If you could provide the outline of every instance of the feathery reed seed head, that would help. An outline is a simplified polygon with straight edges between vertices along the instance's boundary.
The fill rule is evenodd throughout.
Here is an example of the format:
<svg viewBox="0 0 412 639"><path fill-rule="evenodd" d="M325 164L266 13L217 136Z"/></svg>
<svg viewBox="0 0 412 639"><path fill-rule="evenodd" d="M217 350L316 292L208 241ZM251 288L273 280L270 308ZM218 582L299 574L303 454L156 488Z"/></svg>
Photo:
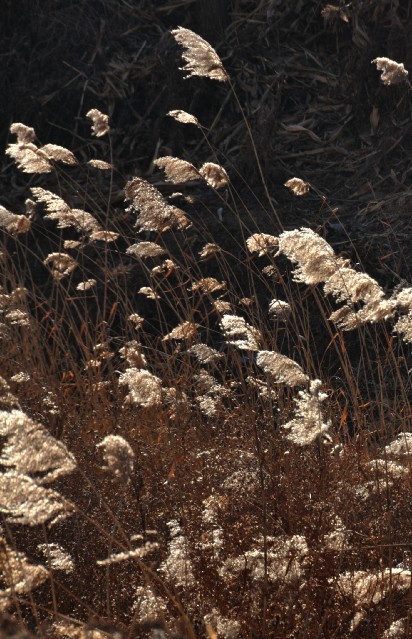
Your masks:
<svg viewBox="0 0 412 639"><path fill-rule="evenodd" d="M15 234L26 233L31 229L31 222L26 215L17 215L12 213L2 206L0 204L0 227L3 228L11 234Z"/></svg>
<svg viewBox="0 0 412 639"><path fill-rule="evenodd" d="M21 123L12 123L10 127L10 133L14 134L17 138L17 142L20 144L26 144L33 143L36 137L35 130L31 127L29 127Z"/></svg>
<svg viewBox="0 0 412 639"><path fill-rule="evenodd" d="M0 464L7 467L11 467L21 473L35 475L39 484L49 483L62 476L69 474L75 470L76 462L63 443L52 437L44 427L34 421L20 410L11 410L10 412L0 411L0 435L8 438L0 457Z"/></svg>
<svg viewBox="0 0 412 639"><path fill-rule="evenodd" d="M167 115L171 117L180 123L187 124L192 124L199 128L200 128L200 124L197 118L191 114L188 113L182 110L170 110Z"/></svg>
<svg viewBox="0 0 412 639"><path fill-rule="evenodd" d="M4 612L11 606L17 595L28 595L33 590L39 586L49 578L49 571L42 566L31 564L25 554L12 549L8 544L5 538L0 535L0 579L6 587L0 588L0 612Z"/></svg>
<svg viewBox="0 0 412 639"><path fill-rule="evenodd" d="M163 232L171 228L176 227L180 229L187 227L190 223L183 211L168 203L157 189L146 181L140 178L134 178L126 184L125 190L126 198L132 202L132 206L138 212L138 218L136 224L140 230Z"/></svg>
<svg viewBox="0 0 412 639"><path fill-rule="evenodd" d="M130 367L123 373L119 376L119 383L129 387L129 393L126 398L127 403L136 404L146 408L162 405L162 384L160 379L147 370Z"/></svg>
<svg viewBox="0 0 412 639"><path fill-rule="evenodd" d="M73 510L73 505L54 490L42 487L38 482L28 476L17 471L10 471L0 475L0 511L6 515L6 521L34 526L50 521L52 523L67 517Z"/></svg>
<svg viewBox="0 0 412 639"><path fill-rule="evenodd" d="M201 363L205 364L212 363L219 360L223 359L223 354L218 352L217 350L205 344L197 344L190 347L187 351L190 354L195 356Z"/></svg>
<svg viewBox="0 0 412 639"><path fill-rule="evenodd" d="M262 338L260 331L246 322L244 318L236 315L224 314L220 321L227 342L242 350L259 351L259 344Z"/></svg>
<svg viewBox="0 0 412 639"><path fill-rule="evenodd" d="M305 374L299 364L286 356L276 352L270 351L258 351L256 358L256 363L264 372L273 376L275 380L288 385L289 386L306 385L309 381L309 377Z"/></svg>
<svg viewBox="0 0 412 639"><path fill-rule="evenodd" d="M308 193L310 189L310 185L306 182L298 178L291 178L283 185L289 188L294 195L298 196L302 196Z"/></svg>
<svg viewBox="0 0 412 639"><path fill-rule="evenodd" d="M199 326L198 324L190 321L184 321L163 337L161 341L166 341L174 339L177 340L191 340L197 333Z"/></svg>
<svg viewBox="0 0 412 639"><path fill-rule="evenodd" d="M186 78L194 76L205 77L224 82L229 80L229 76L226 71L221 60L216 52L208 42L192 31L185 28L179 27L171 32L176 41L185 49L182 55L186 63L183 69L187 74Z"/></svg>
<svg viewBox="0 0 412 639"><path fill-rule="evenodd" d="M38 545L38 548L43 554L47 560L51 569L66 572L72 572L75 567L74 561L67 551L58 543L45 543Z"/></svg>
<svg viewBox="0 0 412 639"><path fill-rule="evenodd" d="M268 311L269 315L270 315L281 321L286 321L290 316L292 312L292 308L291 308L290 304L282 300L276 299L270 300Z"/></svg>
<svg viewBox="0 0 412 639"><path fill-rule="evenodd" d="M96 446L102 449L103 453L103 458L107 465L107 470L111 472L119 483L126 485L130 482L134 467L135 459L135 454L129 443L122 437L118 435L108 435Z"/></svg>
<svg viewBox="0 0 412 639"><path fill-rule="evenodd" d="M104 114L97 109L90 109L86 115L92 122L92 130L93 134L97 137L102 137L110 132L109 117L108 115Z"/></svg>
<svg viewBox="0 0 412 639"><path fill-rule="evenodd" d="M227 173L224 168L217 164L211 162L207 162L202 165L199 171L200 175L206 182L210 186L215 189L219 189L224 187L228 185L230 181Z"/></svg>
<svg viewBox="0 0 412 639"><path fill-rule="evenodd" d="M69 275L78 265L76 261L70 255L63 253L51 253L43 261L44 265L50 267L53 276L56 280L60 280Z"/></svg>
<svg viewBox="0 0 412 639"><path fill-rule="evenodd" d="M246 240L246 244L248 249L251 253L257 252L259 257L261 257L264 255L274 255L279 245L279 239L269 234L261 233L255 233Z"/></svg>
<svg viewBox="0 0 412 639"><path fill-rule="evenodd" d="M371 62L376 65L378 71L382 71L381 80L385 85L394 85L408 82L408 72L402 63L398 63L386 57L378 57Z"/></svg>
<svg viewBox="0 0 412 639"><path fill-rule="evenodd" d="M184 183L190 181L199 179L199 172L191 163L181 159L170 156L166 156L156 159L153 163L158 167L164 170L168 180L174 184Z"/></svg>
<svg viewBox="0 0 412 639"><path fill-rule="evenodd" d="M132 245L126 250L126 254L131 255L137 258L153 258L161 256L167 253L166 249L154 242L147 242L143 241Z"/></svg>
<svg viewBox="0 0 412 639"><path fill-rule="evenodd" d="M286 438L297 445L302 446L306 446L316 442L324 444L331 444L331 439L328 433L331 426L331 422L324 422L321 407L321 403L327 399L327 395L320 390L322 384L320 380L311 380L309 387L309 391L299 391L299 397L295 400L296 404L296 417L281 427L287 431Z"/></svg>
<svg viewBox="0 0 412 639"><path fill-rule="evenodd" d="M283 253L293 262L298 264L298 268L294 272L295 279L299 282L303 282L309 285L317 284L323 282L335 273L338 265L336 256L331 246L322 238L309 228L302 228L297 230L283 232L279 237L279 253Z"/></svg>

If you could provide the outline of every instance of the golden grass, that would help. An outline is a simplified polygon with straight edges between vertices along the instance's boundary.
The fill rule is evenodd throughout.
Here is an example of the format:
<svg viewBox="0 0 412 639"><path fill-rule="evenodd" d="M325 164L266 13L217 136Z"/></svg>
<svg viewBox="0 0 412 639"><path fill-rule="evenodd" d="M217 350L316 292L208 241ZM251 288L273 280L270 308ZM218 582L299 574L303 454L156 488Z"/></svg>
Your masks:
<svg viewBox="0 0 412 639"><path fill-rule="evenodd" d="M3 228L0 309L1 364L0 433L2 438L0 489L0 609L6 626L16 622L22 637L27 630L41 637L300 637L375 637L410 637L411 458L410 358L412 293L408 285L387 294L378 282L340 256L310 228L259 233L240 215L228 175L215 161L198 168L170 155L157 161L172 183L204 181L239 222L231 253L191 214L183 196L169 198L141 176L129 180L124 189L128 206L112 206L114 167L109 143L108 158L90 158L82 163L69 151L53 145L36 146L34 130L21 124L11 127L18 139L8 150L22 171L38 175L25 215L2 210ZM173 32L185 49L186 73L230 81L214 49L186 28ZM95 109L89 112L95 136L111 136L108 118ZM301 196L310 186L293 178L288 185ZM191 122L191 115L179 113L178 121ZM53 191L42 174L55 178ZM96 186L93 198L84 184Z"/></svg>

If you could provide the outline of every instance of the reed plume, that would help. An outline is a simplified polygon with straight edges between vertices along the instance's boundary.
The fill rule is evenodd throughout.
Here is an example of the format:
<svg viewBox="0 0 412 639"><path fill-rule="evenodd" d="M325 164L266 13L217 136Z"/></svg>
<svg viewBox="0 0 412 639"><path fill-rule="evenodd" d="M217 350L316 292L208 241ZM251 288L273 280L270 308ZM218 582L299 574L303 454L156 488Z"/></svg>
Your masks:
<svg viewBox="0 0 412 639"><path fill-rule="evenodd" d="M381 80L385 85L394 85L398 84L409 83L408 78L408 72L402 63L398 63L386 57L378 57L371 62L376 65L378 71L382 71Z"/></svg>
<svg viewBox="0 0 412 639"><path fill-rule="evenodd" d="M225 69L221 60L216 52L209 43L189 29L179 27L171 32L176 41L184 48L183 57L186 63L183 69L187 74L187 78L194 76L205 77L223 82L229 81L229 76Z"/></svg>
<svg viewBox="0 0 412 639"><path fill-rule="evenodd" d="M110 131L109 117L105 114L95 108L88 111L86 115L92 122L92 130L93 134L97 137L101 137L109 133Z"/></svg>

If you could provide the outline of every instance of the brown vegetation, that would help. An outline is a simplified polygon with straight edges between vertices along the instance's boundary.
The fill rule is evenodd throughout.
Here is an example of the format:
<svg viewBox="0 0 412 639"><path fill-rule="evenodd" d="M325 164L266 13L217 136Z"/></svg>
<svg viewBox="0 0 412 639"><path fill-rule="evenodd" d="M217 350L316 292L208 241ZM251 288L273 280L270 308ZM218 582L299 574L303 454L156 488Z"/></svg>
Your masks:
<svg viewBox="0 0 412 639"><path fill-rule="evenodd" d="M16 214L1 205L0 376L0 635L17 637L208 638L390 639L411 637L411 500L412 428L411 398L412 286L395 272L396 283L372 276L307 222L285 226L272 200L257 142L231 75L213 47L189 29L171 31L182 49L186 74L204 82L220 82L239 109L260 184L254 206L266 195L272 233L260 228L243 198L233 166L223 166L212 134L197 116L177 109L170 113L184 133L194 124L208 153L190 161L166 153L152 163L160 172L123 178L117 168L109 116L97 109L88 110L91 141L76 153L58 144L38 145L34 128L13 123L7 154L28 178L29 198ZM310 197L341 233L344 223L312 179L292 176L283 181L299 203ZM404 101L411 90L404 65L376 55L384 84L393 83ZM347 7L325 5L322 16L331 30L352 23ZM204 219L193 198L204 195Z"/></svg>

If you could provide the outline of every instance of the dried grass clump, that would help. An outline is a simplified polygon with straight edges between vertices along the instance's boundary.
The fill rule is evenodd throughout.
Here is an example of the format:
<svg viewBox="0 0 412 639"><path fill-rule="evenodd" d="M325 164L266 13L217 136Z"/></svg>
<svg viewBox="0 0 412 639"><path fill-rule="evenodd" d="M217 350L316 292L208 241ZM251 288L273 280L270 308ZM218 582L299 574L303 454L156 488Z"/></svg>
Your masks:
<svg viewBox="0 0 412 639"><path fill-rule="evenodd" d="M194 585L195 579L187 541L177 520L172 520L167 523L170 533L170 538L168 554L167 558L163 561L159 569L159 571L168 577L176 588L189 588Z"/></svg>
<svg viewBox="0 0 412 639"><path fill-rule="evenodd" d="M37 146L33 143L19 143L15 144L10 144L6 151L7 154L16 162L19 169L25 173L50 173L53 169L52 165L46 157L41 155Z"/></svg>
<svg viewBox="0 0 412 639"><path fill-rule="evenodd" d="M222 252L222 249L218 244L214 243L206 243L199 253L200 257L205 260L207 260L217 256L218 255Z"/></svg>
<svg viewBox="0 0 412 639"><path fill-rule="evenodd" d="M77 290L82 291L87 291L91 290L96 286L97 282L94 278L91 278L79 283L76 287Z"/></svg>
<svg viewBox="0 0 412 639"><path fill-rule="evenodd" d="M146 242L142 241L137 244L132 245L126 250L126 254L129 254L137 258L152 258L161 256L167 253L166 249L162 247L154 242Z"/></svg>
<svg viewBox="0 0 412 639"><path fill-rule="evenodd" d="M10 411L14 409L21 410L21 407L18 400L12 393L9 385L6 380L2 377L0 377L0 411Z"/></svg>
<svg viewBox="0 0 412 639"><path fill-rule="evenodd" d="M77 160L72 152L65 148L54 144L46 144L40 148L39 152L44 155L50 160L57 162L61 162L68 165L77 165Z"/></svg>
<svg viewBox="0 0 412 639"><path fill-rule="evenodd" d="M108 566L121 563L125 561L136 559L141 559L154 552L158 547L158 543L148 542L140 548L119 553L114 554L105 559L97 561L97 566Z"/></svg>
<svg viewBox="0 0 412 639"><path fill-rule="evenodd" d="M222 407L222 401L226 398L231 398L231 393L230 389L226 388L216 380L214 376L208 373L205 369L201 369L198 375L193 376L196 391L195 396L195 401L204 415L211 418L216 416L218 412Z"/></svg>
<svg viewBox="0 0 412 639"><path fill-rule="evenodd" d="M405 341L412 341L412 306L410 288L402 289L388 299L378 282L365 273L359 272L352 268L347 261L336 256L331 246L322 238L310 229L303 229L281 233L279 240L279 254L283 253L293 262L298 264L298 268L294 272L296 281L312 285L324 283L324 294L333 295L338 301L345 302L344 306L333 312L329 319L343 330L353 330L367 323L374 323L392 318L398 312L403 314L397 320L393 329L402 334Z"/></svg>
<svg viewBox="0 0 412 639"><path fill-rule="evenodd" d="M340 552L344 551L349 549L349 532L348 530L339 516L335 516L332 521L332 529L324 537L324 543L326 548L333 551Z"/></svg>
<svg viewBox="0 0 412 639"><path fill-rule="evenodd" d="M401 463L386 459L374 459L367 463L364 468L368 472L376 478L385 480L388 486L393 484L392 480L407 478L409 472L408 467L402 465Z"/></svg>
<svg viewBox="0 0 412 639"><path fill-rule="evenodd" d="M209 43L189 29L179 27L171 32L178 43L184 48L183 58L187 64L182 68L187 74L187 78L194 76L205 77L224 82L228 81L229 77L218 55Z"/></svg>
<svg viewBox="0 0 412 639"><path fill-rule="evenodd" d="M393 622L387 630L382 634L382 639L405 639L409 636L411 627L410 621L406 616Z"/></svg>
<svg viewBox="0 0 412 639"><path fill-rule="evenodd" d="M365 273L360 273L349 267L344 266L336 271L324 284L324 290L326 294L332 294L337 300L350 302L349 304L331 314L330 319L344 330L352 330L365 323L385 320L393 316L395 308L394 300L385 300L383 291L377 282ZM355 312L353 305L358 302L363 302L364 306Z"/></svg>
<svg viewBox="0 0 412 639"><path fill-rule="evenodd" d="M333 295L339 301L348 301L354 304L362 300L369 307L377 307L383 298L384 293L379 285L375 280L365 273L358 272L350 267L339 265L338 269L326 279L324 286L325 293Z"/></svg>
<svg viewBox="0 0 412 639"><path fill-rule="evenodd" d="M93 168L104 171L109 170L113 170L113 165L105 161L97 159L92 159L87 162L87 164Z"/></svg>
<svg viewBox="0 0 412 639"><path fill-rule="evenodd" d="M200 169L198 170L190 163L181 159L169 156L165 156L154 161L155 165L164 170L169 181L175 184L184 183L202 178L210 186L215 189L223 188L229 184L229 178L224 168L215 163L209 162L204 163Z"/></svg>
<svg viewBox="0 0 412 639"><path fill-rule="evenodd" d="M157 631L163 634L164 620L170 618L170 614L168 610L165 598L160 595L149 585L142 586L138 586L135 591L134 596L133 611L135 616L139 619L142 624L153 628Z"/></svg>
<svg viewBox="0 0 412 639"><path fill-rule="evenodd" d="M213 608L210 613L204 616L204 619L207 636L210 639L215 639L218 637L224 637L228 639L234 639L240 635L240 623L234 619L224 616L217 608Z"/></svg>
<svg viewBox="0 0 412 639"><path fill-rule="evenodd" d="M412 288L408 287L393 295L393 300L394 304L400 312L405 313L400 316L395 324L394 329L397 332L403 334L404 341L412 343Z"/></svg>
<svg viewBox="0 0 412 639"><path fill-rule="evenodd" d="M193 379L196 385L197 392L199 396L207 395L222 398L222 397L230 395L230 391L226 389L218 382L214 376L204 369L201 369L198 375L195 375Z"/></svg>
<svg viewBox="0 0 412 639"><path fill-rule="evenodd" d="M99 342L93 346L92 351L92 357L86 361L85 366L86 370L94 369L98 369L112 359L114 355L113 351L111 349L109 341L102 341L104 342Z"/></svg>
<svg viewBox="0 0 412 639"><path fill-rule="evenodd" d="M264 583L266 573L268 582L274 584L278 582L283 586L296 582L303 581L303 573L309 549L305 537L297 535L289 538L285 536L272 537L267 540L269 548L265 556L261 546L251 549L236 557L231 557L227 559L219 570L220 576L227 580L231 580L245 572L255 585Z"/></svg>
<svg viewBox="0 0 412 639"><path fill-rule="evenodd" d="M144 295L149 299L156 301L161 299L161 297L156 291L153 287L144 286L146 287L140 287L139 292L140 294Z"/></svg>
<svg viewBox="0 0 412 639"><path fill-rule="evenodd" d="M162 341L168 341L173 339L178 340L190 340L197 335L197 333L199 326L198 324L190 321L184 321L173 329L173 330L162 338Z"/></svg>
<svg viewBox="0 0 412 639"><path fill-rule="evenodd" d="M412 458L412 433L408 432L404 432L399 434L396 438L385 447L385 452L387 456L392 457L399 459L406 459Z"/></svg>
<svg viewBox="0 0 412 639"><path fill-rule="evenodd" d="M147 361L145 356L142 350L142 346L138 341L134 340L130 340L119 350L119 354L126 360L131 368L143 368L147 366Z"/></svg>
<svg viewBox="0 0 412 639"><path fill-rule="evenodd" d="M15 287L9 294L5 293L0 289L0 317L3 321L0 325L1 329L5 331L1 337L4 339L7 335L7 329L12 326L24 328L29 328L31 324L29 315L27 311L27 295L28 291L23 287Z"/></svg>
<svg viewBox="0 0 412 639"><path fill-rule="evenodd" d="M28 126L21 123L13 123L10 127L10 133L16 135L18 144L29 144L34 142L36 138L35 130L31 127Z"/></svg>
<svg viewBox="0 0 412 639"><path fill-rule="evenodd" d="M212 302L214 310L220 315L230 314L231 313L233 309L232 305L229 301L222 299L217 299Z"/></svg>
<svg viewBox="0 0 412 639"><path fill-rule="evenodd" d="M0 459L0 465L13 470L0 473L0 511L3 512L8 522L35 526L49 521L54 522L68 516L73 510L73 504L52 489L44 488L43 484L49 483L73 472L77 467L76 461L64 445L49 434L41 425L36 423L20 410L0 411L0 435L6 439Z"/></svg>
<svg viewBox="0 0 412 639"><path fill-rule="evenodd" d="M141 328L145 320L143 317L136 313L132 313L127 318L130 323L133 324L134 328L137 330Z"/></svg>
<svg viewBox="0 0 412 639"><path fill-rule="evenodd" d="M218 280L212 277L206 277L201 279L194 282L191 286L191 291L200 291L203 293L211 293L224 290L227 288L227 283Z"/></svg>

